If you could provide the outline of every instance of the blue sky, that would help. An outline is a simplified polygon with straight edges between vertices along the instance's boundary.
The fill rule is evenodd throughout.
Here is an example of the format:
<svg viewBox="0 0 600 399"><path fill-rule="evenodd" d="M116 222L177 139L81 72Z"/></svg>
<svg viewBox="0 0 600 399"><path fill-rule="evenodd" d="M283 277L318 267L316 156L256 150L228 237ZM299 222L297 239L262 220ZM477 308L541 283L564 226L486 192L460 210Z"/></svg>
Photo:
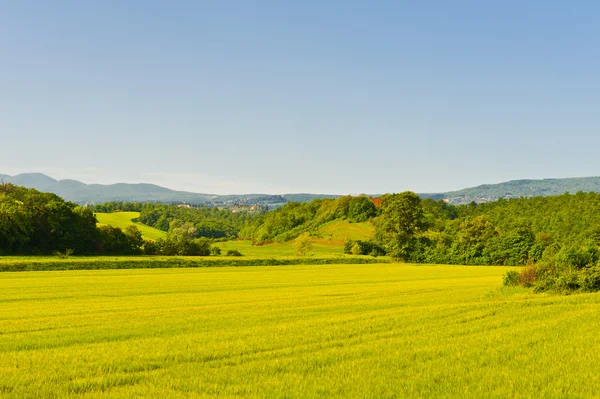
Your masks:
<svg viewBox="0 0 600 399"><path fill-rule="evenodd" d="M58 178L76 178L88 183L151 182L178 189L210 193L279 192L373 193L405 191L433 192L522 178L600 176L600 31L598 2L508 1L487 2L475 1L256 1L59 1L7 1L0 4L0 173L43 172Z"/></svg>

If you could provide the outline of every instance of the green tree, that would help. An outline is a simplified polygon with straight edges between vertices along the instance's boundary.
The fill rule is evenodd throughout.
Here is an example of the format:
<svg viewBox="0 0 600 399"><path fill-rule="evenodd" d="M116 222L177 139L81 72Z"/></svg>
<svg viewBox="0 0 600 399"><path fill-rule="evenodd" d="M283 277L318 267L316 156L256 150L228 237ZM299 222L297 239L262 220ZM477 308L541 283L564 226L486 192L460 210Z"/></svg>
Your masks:
<svg viewBox="0 0 600 399"><path fill-rule="evenodd" d="M388 254L397 258L408 259L418 246L418 236L425 227L425 220L420 198L414 192L405 192L398 194L394 194L387 197L382 204L381 215L376 225L376 235Z"/></svg>
<svg viewBox="0 0 600 399"><path fill-rule="evenodd" d="M306 255L312 250L313 246L310 236L305 233L301 235L294 241L294 247L298 256L304 256Z"/></svg>
<svg viewBox="0 0 600 399"><path fill-rule="evenodd" d="M375 206L371 200L365 196L358 196L352 198L349 204L348 219L353 222L363 222L368 220L376 215L376 210Z"/></svg>

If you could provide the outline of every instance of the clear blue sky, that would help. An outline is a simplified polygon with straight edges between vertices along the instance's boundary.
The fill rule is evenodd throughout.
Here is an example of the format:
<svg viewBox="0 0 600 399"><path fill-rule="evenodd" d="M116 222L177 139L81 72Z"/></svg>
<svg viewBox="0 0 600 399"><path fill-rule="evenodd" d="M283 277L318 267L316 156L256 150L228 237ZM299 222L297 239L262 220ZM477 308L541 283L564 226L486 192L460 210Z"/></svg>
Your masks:
<svg viewBox="0 0 600 399"><path fill-rule="evenodd" d="M76 178L88 183L151 182L179 189L214 193L281 192L373 193L405 191L434 192L514 179L600 175L600 2L586 1L253 1L57 1L4 1L0 5L0 173L43 172L58 178Z"/></svg>

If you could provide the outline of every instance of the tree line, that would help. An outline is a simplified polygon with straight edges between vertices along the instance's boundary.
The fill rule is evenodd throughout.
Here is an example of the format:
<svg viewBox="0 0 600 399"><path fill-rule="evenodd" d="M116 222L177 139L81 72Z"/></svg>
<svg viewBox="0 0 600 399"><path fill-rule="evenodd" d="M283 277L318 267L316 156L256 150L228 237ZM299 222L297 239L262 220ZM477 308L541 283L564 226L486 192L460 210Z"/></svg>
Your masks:
<svg viewBox="0 0 600 399"><path fill-rule="evenodd" d="M50 254L68 249L79 255L110 254L215 255L219 250L211 244L216 240L240 238L253 240L257 244L286 241L315 234L322 224L340 219L356 222L372 221L377 231L372 240L346 242L345 253L379 256L386 255L409 262L425 263L477 265L529 265L517 276L513 274L506 279L508 284L534 285L539 289L556 289L587 290L600 289L599 253L600 239L600 195L595 193L564 194L557 196L500 200L491 203L454 206L441 200L423 199L411 192L388 194L375 198L364 196L344 196L334 199L316 199L307 203L290 202L271 212L247 213L215 208L189 208L172 205L113 202L92 207L84 207L65 201L56 195L3 183L0 187L0 255ZM155 242L144 240L135 225L123 230L110 226L96 227L95 210L140 211L140 222L167 232L166 238Z"/></svg>
<svg viewBox="0 0 600 399"><path fill-rule="evenodd" d="M220 253L219 248L212 246L210 238L203 235L192 222L171 219L168 224L166 238L155 241L144 240L140 231L135 225L128 226L125 230L108 225L98 226L93 209L133 211L137 209L146 210L152 208L138 203L109 203L100 208L84 207L66 201L57 195L8 184L0 184L0 255L41 255L58 254L65 257L71 254L82 255L124 255L153 254L168 255L215 255ZM235 234L236 228L229 230ZM208 233L215 235L213 230ZM224 223L229 219L224 217Z"/></svg>

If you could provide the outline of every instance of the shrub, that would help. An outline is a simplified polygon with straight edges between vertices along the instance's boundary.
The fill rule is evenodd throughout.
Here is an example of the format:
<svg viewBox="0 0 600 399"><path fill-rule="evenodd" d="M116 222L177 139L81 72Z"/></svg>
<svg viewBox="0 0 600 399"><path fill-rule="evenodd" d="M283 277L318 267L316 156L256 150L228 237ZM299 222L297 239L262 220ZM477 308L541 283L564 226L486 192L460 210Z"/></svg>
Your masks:
<svg viewBox="0 0 600 399"><path fill-rule="evenodd" d="M344 253L347 254L352 254L352 249L356 241L349 239L345 241L344 246Z"/></svg>
<svg viewBox="0 0 600 399"><path fill-rule="evenodd" d="M533 287L537 279L537 270L535 264L528 264L522 268L519 274L520 284L525 287Z"/></svg>
<svg viewBox="0 0 600 399"><path fill-rule="evenodd" d="M216 246L212 246L210 249L210 254L213 256L217 256L221 255L221 250L220 248Z"/></svg>
<svg viewBox="0 0 600 399"><path fill-rule="evenodd" d="M229 250L226 252L226 256L244 256L237 250Z"/></svg>
<svg viewBox="0 0 600 399"><path fill-rule="evenodd" d="M300 256L304 256L309 252L312 250L313 246L312 247L312 242L309 235L305 233L301 235L294 241L294 246L296 250L297 255Z"/></svg>
<svg viewBox="0 0 600 399"><path fill-rule="evenodd" d="M68 259L74 252L74 250L72 249L65 249L65 251L64 252L56 251L55 254L58 258L63 259Z"/></svg>
<svg viewBox="0 0 600 399"><path fill-rule="evenodd" d="M503 277L503 285L506 286L516 286L520 285L520 274L518 271L514 270L509 270L511 271L506 272Z"/></svg>
<svg viewBox="0 0 600 399"><path fill-rule="evenodd" d="M157 245L154 241L146 240L145 239L143 247L143 251L145 255L153 255L157 254L158 250L158 246Z"/></svg>

